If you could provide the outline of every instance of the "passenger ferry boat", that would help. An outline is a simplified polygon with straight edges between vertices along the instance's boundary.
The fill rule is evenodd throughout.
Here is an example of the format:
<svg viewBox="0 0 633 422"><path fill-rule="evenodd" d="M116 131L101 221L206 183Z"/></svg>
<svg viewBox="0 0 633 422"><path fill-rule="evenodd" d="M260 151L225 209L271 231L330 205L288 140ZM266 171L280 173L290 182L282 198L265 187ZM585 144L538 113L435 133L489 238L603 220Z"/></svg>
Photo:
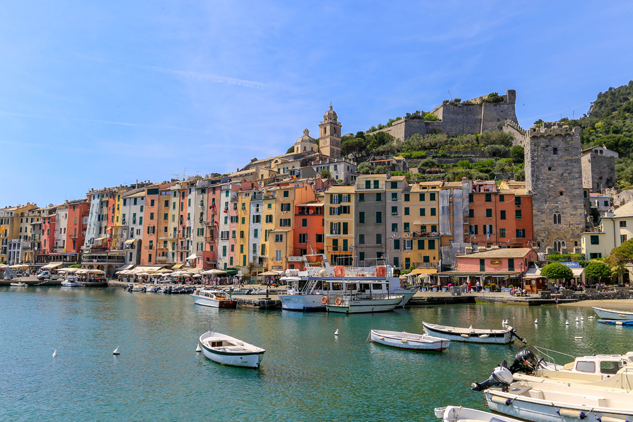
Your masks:
<svg viewBox="0 0 633 422"><path fill-rule="evenodd" d="M303 256L303 261L307 269L305 271L287 270L285 276L280 279L288 283L288 290L278 295L282 303L282 309L300 311L326 311L327 302L323 300L323 296L344 295L355 294L359 292L366 292L374 295L389 294L403 296L397 304L398 308L404 306L415 294L417 290L402 289L399 277L395 276L393 267L387 265L372 267L355 267L331 266L325 256L320 254ZM309 267L307 257L317 256L322 258L322 265L318 267Z"/></svg>

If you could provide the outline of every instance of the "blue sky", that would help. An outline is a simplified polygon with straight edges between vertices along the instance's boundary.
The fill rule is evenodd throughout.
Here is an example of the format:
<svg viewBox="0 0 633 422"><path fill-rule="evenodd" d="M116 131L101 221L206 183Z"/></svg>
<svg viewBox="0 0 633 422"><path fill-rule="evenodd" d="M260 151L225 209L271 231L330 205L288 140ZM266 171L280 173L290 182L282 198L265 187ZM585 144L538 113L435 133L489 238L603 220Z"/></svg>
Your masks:
<svg viewBox="0 0 633 422"><path fill-rule="evenodd" d="M306 127L314 134L331 100L346 133L356 132L416 110L429 110L451 96L466 99L496 91L517 90L517 116L525 128L540 118L547 120L586 113L597 93L633 80L633 38L630 34L633 2L471 1L413 2L300 2L171 0L90 2L59 0L36 2L7 2L0 13L0 181L0 207L33 202L43 205L84 197L88 189L132 183L136 180L164 181L186 169L187 174L234 171L255 157L261 158L285 152Z"/></svg>

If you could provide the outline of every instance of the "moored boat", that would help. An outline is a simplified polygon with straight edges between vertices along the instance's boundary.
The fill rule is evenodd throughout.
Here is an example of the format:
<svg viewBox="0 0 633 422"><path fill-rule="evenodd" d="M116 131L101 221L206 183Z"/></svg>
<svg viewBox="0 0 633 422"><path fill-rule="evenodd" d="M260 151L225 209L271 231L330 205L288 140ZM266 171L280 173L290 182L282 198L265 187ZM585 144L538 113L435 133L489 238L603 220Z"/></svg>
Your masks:
<svg viewBox="0 0 633 422"><path fill-rule="evenodd" d="M596 307L592 307L592 308L599 318L606 320L633 320L633 312L629 311L625 311L608 309Z"/></svg>
<svg viewBox="0 0 633 422"><path fill-rule="evenodd" d="M26 283L22 282L13 282L15 283L10 283L10 286L13 287L28 287L28 285Z"/></svg>
<svg viewBox="0 0 633 422"><path fill-rule="evenodd" d="M372 342L392 347L403 349L423 351L435 351L440 352L447 349L450 344L450 340L431 336L424 334L419 334L381 330L377 330L371 329L370 334Z"/></svg>
<svg viewBox="0 0 633 422"><path fill-rule="evenodd" d="M520 422L516 419L478 410L459 406L446 406L448 407L435 408L434 411L436 417L443 420L443 422L457 422L461 421L466 422Z"/></svg>
<svg viewBox="0 0 633 422"><path fill-rule="evenodd" d="M226 292L222 290L206 289L200 289L202 290L197 290L191 295L193 299L195 304L204 306L220 308L230 308L235 309L237 306L237 301L232 299Z"/></svg>
<svg viewBox="0 0 633 422"><path fill-rule="evenodd" d="M211 331L208 331L200 336L199 341L202 351L207 358L215 362L231 366L255 368L259 368L265 352L265 349L253 345L227 335Z"/></svg>
<svg viewBox="0 0 633 422"><path fill-rule="evenodd" d="M633 320L610 320L598 319L598 322L601 323L615 325L629 326L633 326Z"/></svg>
<svg viewBox="0 0 633 422"><path fill-rule="evenodd" d="M354 294L348 295L322 296L328 312L352 314L363 313L372 313L393 311L402 300L403 296L384 294L376 295Z"/></svg>
<svg viewBox="0 0 633 422"><path fill-rule="evenodd" d="M422 322L426 333L432 336L459 342L465 342L487 344L507 344L513 342L513 337L517 337L520 341L526 341L517 335L513 327L509 326L499 330L491 329L479 329L454 327Z"/></svg>
<svg viewBox="0 0 633 422"><path fill-rule="evenodd" d="M64 287L83 287L83 285L78 279L76 276L67 276L67 278L60 284Z"/></svg>

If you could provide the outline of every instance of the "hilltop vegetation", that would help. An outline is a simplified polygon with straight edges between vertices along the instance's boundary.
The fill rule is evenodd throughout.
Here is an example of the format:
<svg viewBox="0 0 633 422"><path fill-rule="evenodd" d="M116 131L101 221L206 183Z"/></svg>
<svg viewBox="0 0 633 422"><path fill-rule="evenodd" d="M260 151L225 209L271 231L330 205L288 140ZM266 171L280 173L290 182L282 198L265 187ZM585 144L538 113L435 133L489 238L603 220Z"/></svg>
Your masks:
<svg viewBox="0 0 633 422"><path fill-rule="evenodd" d="M608 148L617 151L621 156L616 162L616 173L618 184L622 187L628 187L633 185L633 80L628 84L599 93L595 102L593 102L588 114L578 119L572 120L565 118L559 122L575 126L580 126L582 130L581 140L584 149L593 146L604 145Z"/></svg>

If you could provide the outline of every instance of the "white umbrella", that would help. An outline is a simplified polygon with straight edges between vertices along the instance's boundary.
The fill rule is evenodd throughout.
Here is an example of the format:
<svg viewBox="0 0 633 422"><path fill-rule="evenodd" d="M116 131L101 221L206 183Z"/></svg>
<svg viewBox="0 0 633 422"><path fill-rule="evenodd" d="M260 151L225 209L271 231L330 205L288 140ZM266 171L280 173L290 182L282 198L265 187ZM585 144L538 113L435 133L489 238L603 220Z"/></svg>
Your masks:
<svg viewBox="0 0 633 422"><path fill-rule="evenodd" d="M202 272L202 274L207 275L216 275L227 274L227 272L223 270L215 269L212 269Z"/></svg>

